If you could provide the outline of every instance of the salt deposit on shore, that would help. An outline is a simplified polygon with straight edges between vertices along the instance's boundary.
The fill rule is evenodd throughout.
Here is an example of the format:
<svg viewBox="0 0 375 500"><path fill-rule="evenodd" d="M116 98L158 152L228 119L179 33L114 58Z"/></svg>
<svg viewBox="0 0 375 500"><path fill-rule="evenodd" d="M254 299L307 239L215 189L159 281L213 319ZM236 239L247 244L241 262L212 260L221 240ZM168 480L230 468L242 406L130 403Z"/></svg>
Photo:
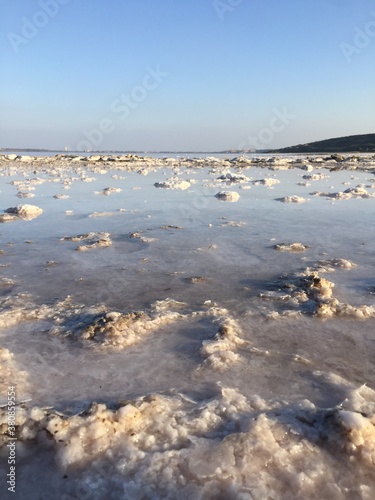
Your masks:
<svg viewBox="0 0 375 500"><path fill-rule="evenodd" d="M149 169L176 167L200 168L204 166L218 168L236 168L240 169L252 167L259 167L274 170L282 170L294 168L310 171L315 168L325 168L334 171L338 164L341 169L360 171L374 171L375 165L375 154L362 154L358 155L346 154L339 159L334 155L322 156L318 155L264 156L252 155L225 159L212 157L200 158L163 158L143 157L132 154L119 156L115 155L99 155L85 156L62 154L48 157L26 156L11 154L9 155L0 155L0 167L6 169L7 175L11 175L15 172L46 172L46 169L58 172L59 170L68 168L78 173L82 167L90 171L104 172L106 168L128 171L139 171L143 173ZM229 174L231 176L221 179L238 182L237 174ZM317 181L316 173L313 177ZM82 180L87 179L83 175Z"/></svg>

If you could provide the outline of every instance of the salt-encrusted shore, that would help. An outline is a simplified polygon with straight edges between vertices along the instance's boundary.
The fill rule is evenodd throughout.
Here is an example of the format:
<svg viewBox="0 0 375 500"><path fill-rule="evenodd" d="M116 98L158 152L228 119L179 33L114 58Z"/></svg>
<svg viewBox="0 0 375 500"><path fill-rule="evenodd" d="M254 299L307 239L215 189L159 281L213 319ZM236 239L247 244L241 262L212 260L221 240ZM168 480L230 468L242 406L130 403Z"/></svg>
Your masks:
<svg viewBox="0 0 375 500"><path fill-rule="evenodd" d="M39 173L46 172L50 173L52 168L57 171L68 169L78 173L82 167L93 172L100 172L104 170L138 171L142 172L152 169L174 167L189 168L212 167L223 167L239 169L253 167L260 167L275 170L283 170L298 168L309 172L315 169L342 170L375 171L375 154L288 155L262 155L240 156L226 159L226 158L212 156L203 158L171 157L157 158L132 154L116 155L102 155L98 154L87 156L71 154L58 154L54 156L31 156L12 154L0 155L0 172L14 173L27 172Z"/></svg>

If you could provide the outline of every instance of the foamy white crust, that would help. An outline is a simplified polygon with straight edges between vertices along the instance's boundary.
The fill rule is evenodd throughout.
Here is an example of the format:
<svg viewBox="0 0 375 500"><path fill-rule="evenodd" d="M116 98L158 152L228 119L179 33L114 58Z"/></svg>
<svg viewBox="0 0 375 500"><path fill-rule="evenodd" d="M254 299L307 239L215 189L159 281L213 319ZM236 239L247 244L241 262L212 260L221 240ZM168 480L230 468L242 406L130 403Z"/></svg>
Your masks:
<svg viewBox="0 0 375 500"><path fill-rule="evenodd" d="M347 498L347 484L352 498L370 498L371 489L355 479L359 465L365 475L372 476L375 462L375 392L364 386L356 388L339 377L316 372L314 376L327 379L331 386L346 392L346 397L340 406L333 408L318 408L307 400L298 401L292 406L276 401L267 401L256 395L247 398L234 388L225 387L214 397L197 402L181 394L154 394L122 403L115 410L94 402L83 414L67 416L50 409L21 405L16 412L17 432L19 444L28 442L36 454L47 453L70 478L73 483L90 485L90 498L99 499L110 491L126 498L254 498L258 500L266 498L280 498L280 492L287 491L291 498L339 498ZM0 409L0 425L4 432L7 427L7 411ZM335 465L338 455L346 455L348 465L338 469ZM347 477L343 482L343 472Z"/></svg>

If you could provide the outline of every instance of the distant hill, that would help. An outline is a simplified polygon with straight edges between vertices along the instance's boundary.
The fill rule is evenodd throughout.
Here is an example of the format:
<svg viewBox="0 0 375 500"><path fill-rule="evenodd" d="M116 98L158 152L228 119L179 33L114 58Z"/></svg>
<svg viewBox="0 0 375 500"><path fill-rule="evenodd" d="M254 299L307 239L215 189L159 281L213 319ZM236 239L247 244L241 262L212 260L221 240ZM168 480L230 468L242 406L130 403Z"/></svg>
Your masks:
<svg viewBox="0 0 375 500"><path fill-rule="evenodd" d="M356 152L375 152L375 134L366 134L362 135L357 135L342 137L302 144L275 150L269 150L266 152L279 153L333 153Z"/></svg>

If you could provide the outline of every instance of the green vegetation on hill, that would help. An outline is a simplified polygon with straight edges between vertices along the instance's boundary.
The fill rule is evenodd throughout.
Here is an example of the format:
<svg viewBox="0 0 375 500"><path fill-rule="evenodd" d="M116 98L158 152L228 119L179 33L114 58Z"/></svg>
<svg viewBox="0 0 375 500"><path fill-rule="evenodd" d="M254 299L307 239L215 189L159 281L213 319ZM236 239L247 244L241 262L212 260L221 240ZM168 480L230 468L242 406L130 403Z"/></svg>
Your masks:
<svg viewBox="0 0 375 500"><path fill-rule="evenodd" d="M278 153L325 153L364 152L366 153L375 152L375 134L366 134L362 135L358 135L335 138L331 139L293 146L270 151L267 152Z"/></svg>

